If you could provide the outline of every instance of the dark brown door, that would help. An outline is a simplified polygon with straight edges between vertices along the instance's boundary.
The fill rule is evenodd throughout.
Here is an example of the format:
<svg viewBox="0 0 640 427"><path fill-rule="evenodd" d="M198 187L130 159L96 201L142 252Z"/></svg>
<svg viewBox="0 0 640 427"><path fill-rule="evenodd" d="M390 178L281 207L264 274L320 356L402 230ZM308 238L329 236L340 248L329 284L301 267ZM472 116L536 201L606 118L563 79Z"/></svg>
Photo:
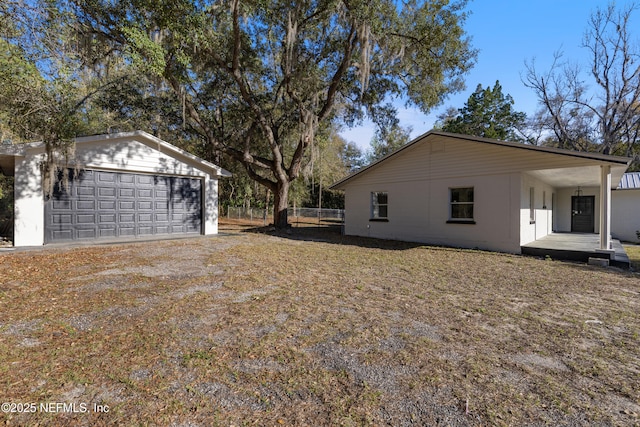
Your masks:
<svg viewBox="0 0 640 427"><path fill-rule="evenodd" d="M571 231L573 232L594 233L594 218L595 196L572 196L572 212Z"/></svg>

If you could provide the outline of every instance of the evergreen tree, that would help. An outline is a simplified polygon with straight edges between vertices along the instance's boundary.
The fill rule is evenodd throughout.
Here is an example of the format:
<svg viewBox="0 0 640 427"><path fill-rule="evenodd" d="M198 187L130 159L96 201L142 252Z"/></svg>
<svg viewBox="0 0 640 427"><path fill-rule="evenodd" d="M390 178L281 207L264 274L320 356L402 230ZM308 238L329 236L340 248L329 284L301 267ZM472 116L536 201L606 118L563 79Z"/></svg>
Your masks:
<svg viewBox="0 0 640 427"><path fill-rule="evenodd" d="M449 111L448 116L441 116L442 130L447 132L477 136L501 140L522 141L523 139L520 135L520 130L525 126L526 114L522 112L513 111L514 101L510 95L503 95L501 84L497 80L492 90L488 85L485 89L479 84L476 89L471 95L463 108L459 109L457 116L451 117Z"/></svg>
<svg viewBox="0 0 640 427"><path fill-rule="evenodd" d="M367 154L367 159L368 163L371 163L398 149L410 141L410 135L413 129L409 126L407 127L403 127L399 125L394 125L391 128L377 131L370 144L372 149Z"/></svg>

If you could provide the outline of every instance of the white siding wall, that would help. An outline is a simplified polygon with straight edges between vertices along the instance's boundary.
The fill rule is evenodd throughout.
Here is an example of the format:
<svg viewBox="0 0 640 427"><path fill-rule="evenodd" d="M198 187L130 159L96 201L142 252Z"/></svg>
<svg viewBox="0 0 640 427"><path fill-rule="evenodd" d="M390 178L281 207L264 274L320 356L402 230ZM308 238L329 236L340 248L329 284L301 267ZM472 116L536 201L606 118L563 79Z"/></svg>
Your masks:
<svg viewBox="0 0 640 427"><path fill-rule="evenodd" d="M556 231L568 233L571 229L571 196L577 188L555 187L543 181L546 171L581 171L586 167L599 169L592 159L489 144L433 135L424 143L416 143L397 153L391 158L374 166L343 184L346 198L345 215L345 230L347 234L467 247L477 247L518 253L521 246ZM473 186L475 190L475 224L447 224L449 212L449 187ZM389 222L369 222L371 191L387 191L389 199ZM583 195L595 195L594 219L595 233L599 228L599 187L582 188ZM535 221L530 221L530 187L534 188Z"/></svg>
<svg viewBox="0 0 640 427"><path fill-rule="evenodd" d="M553 220L552 195L556 190L551 186L527 174L523 174L521 192L520 217L520 244L524 245L547 235L553 231ZM530 199L530 188L534 188L534 216L535 220L531 222Z"/></svg>
<svg viewBox="0 0 640 427"><path fill-rule="evenodd" d="M44 197L42 189L42 176L40 170L39 165L43 158L42 154L35 156L15 157L14 206L14 246L41 246L44 242Z"/></svg>
<svg viewBox="0 0 640 427"><path fill-rule="evenodd" d="M571 232L571 197L574 196L577 188L564 188L557 190L557 205L556 209L557 213L555 218L556 222L555 230L559 232ZM600 202L600 189L597 187L582 187L580 188L582 196L595 196L594 217L594 232L599 234Z"/></svg>
<svg viewBox="0 0 640 427"><path fill-rule="evenodd" d="M635 232L640 229L640 189L635 190L617 190L612 192L612 216L611 225L613 237L620 240L637 243L638 239Z"/></svg>
<svg viewBox="0 0 640 427"><path fill-rule="evenodd" d="M86 168L107 168L135 172L154 173L171 175L198 176L204 177L206 173L196 168L194 164L179 160L166 153L158 151L161 147L152 147L133 139L98 141L90 143L84 143L76 149L75 158L78 166Z"/></svg>
<svg viewBox="0 0 640 427"><path fill-rule="evenodd" d="M518 218L521 202L521 175L517 172L505 172L496 167L492 173L488 173L485 162L495 163L494 155L474 150L475 143L466 148L454 143L444 143L431 146L425 143L401 154L403 158L376 166L376 173L367 173L347 187L345 194L345 234L437 244L512 252L520 252L520 239ZM456 187L474 187L474 224L449 224L449 189ZM371 194L374 190L388 192L388 222L370 221ZM483 173L473 172L479 168ZM474 168L471 163L479 166Z"/></svg>
<svg viewBox="0 0 640 427"><path fill-rule="evenodd" d="M213 235L218 233L218 218L219 214L218 203L218 180L214 178L210 178L207 174L205 178L203 187L203 204L202 202L203 213L202 217L204 221L204 235Z"/></svg>
<svg viewBox="0 0 640 427"><path fill-rule="evenodd" d="M393 159L374 166L368 171L351 182L355 183L364 179L377 182L412 181L426 178L430 179L445 178L472 174L478 176L498 175L514 173L530 170L562 168L579 168L587 166L593 167L593 160L514 148L461 140L432 137L428 143L418 143L395 155Z"/></svg>

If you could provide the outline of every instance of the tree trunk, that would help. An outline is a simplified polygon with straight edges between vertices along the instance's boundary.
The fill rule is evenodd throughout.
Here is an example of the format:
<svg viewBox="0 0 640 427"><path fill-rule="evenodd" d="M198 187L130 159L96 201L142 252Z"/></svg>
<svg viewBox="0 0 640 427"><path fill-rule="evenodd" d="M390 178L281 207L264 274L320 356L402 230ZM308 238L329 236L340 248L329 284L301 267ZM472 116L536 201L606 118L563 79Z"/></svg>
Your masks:
<svg viewBox="0 0 640 427"><path fill-rule="evenodd" d="M279 181L276 188L274 192L274 226L278 229L283 229L288 227L288 194L290 185L290 181Z"/></svg>

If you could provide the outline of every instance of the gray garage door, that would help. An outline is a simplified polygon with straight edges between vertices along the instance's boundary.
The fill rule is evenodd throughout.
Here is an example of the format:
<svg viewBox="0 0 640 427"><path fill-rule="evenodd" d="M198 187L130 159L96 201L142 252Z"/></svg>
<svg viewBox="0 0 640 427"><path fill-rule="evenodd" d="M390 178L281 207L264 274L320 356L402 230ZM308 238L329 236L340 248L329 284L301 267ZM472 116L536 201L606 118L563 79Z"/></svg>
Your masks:
<svg viewBox="0 0 640 427"><path fill-rule="evenodd" d="M92 240L178 234L200 234L202 218L201 207L201 183L200 179L190 178L88 170L74 174L66 188L60 182L56 183L51 196L45 203L45 243L84 240Z"/></svg>

